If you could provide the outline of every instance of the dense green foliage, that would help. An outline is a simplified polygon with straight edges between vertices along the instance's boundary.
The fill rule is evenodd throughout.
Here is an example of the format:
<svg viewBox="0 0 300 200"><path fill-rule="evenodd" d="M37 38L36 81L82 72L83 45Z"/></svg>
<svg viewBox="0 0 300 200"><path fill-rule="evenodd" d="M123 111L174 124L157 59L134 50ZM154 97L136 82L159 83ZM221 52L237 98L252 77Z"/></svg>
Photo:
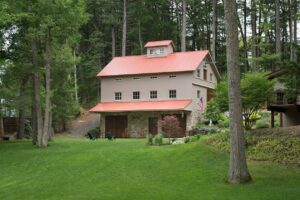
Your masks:
<svg viewBox="0 0 300 200"><path fill-rule="evenodd" d="M253 122L257 119L255 116L260 108L265 105L268 99L273 93L273 88L274 82L268 80L264 73L253 72L249 72L244 75L241 80L242 103L244 120L246 129L251 129ZM228 111L228 89L227 80L224 80L219 83L217 87L216 92L214 99L215 103L219 110L223 112Z"/></svg>
<svg viewBox="0 0 300 200"><path fill-rule="evenodd" d="M209 200L220 199L242 200L251 199L293 200L299 198L300 170L266 163L249 162L249 168L254 178L254 183L237 186L233 186L223 182L228 166L228 156L213 150L204 144L197 142L190 143L183 145L146 146L144 140L134 139L118 140L111 142L104 140L99 140L56 138L47 149L33 149L30 141L17 141L6 143L0 143L0 199L11 200L20 200L25 198L29 200L40 199L50 200L61 199L67 200L92 199L106 200L115 199L142 200L165 199L180 200L184 199L197 200L202 199Z"/></svg>

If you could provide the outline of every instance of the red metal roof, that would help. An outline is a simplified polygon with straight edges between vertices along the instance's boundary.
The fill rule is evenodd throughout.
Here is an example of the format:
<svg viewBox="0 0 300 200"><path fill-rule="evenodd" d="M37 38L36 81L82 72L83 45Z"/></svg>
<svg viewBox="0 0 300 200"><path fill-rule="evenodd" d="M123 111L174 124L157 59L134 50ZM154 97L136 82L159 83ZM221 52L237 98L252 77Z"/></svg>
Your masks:
<svg viewBox="0 0 300 200"><path fill-rule="evenodd" d="M172 45L174 49L174 45L172 41L173 40L163 40L161 41L153 41L147 42L145 46L143 46L147 48L150 47L156 47L163 46L167 46L171 44L172 44Z"/></svg>
<svg viewBox="0 0 300 200"><path fill-rule="evenodd" d="M150 58L145 55L135 56L116 57L100 72L96 75L100 77L111 76L131 75L144 74L167 73L191 71L194 71L203 60L209 53L206 49L205 51L180 52L176 53L172 53L164 57L152 57Z"/></svg>
<svg viewBox="0 0 300 200"><path fill-rule="evenodd" d="M133 111L152 111L173 110L183 110L193 101L191 100L175 100L169 101L165 100L167 101L144 101L124 102L103 102L96 105L96 106L89 110L90 112L94 112L98 113L103 112L112 112Z"/></svg>

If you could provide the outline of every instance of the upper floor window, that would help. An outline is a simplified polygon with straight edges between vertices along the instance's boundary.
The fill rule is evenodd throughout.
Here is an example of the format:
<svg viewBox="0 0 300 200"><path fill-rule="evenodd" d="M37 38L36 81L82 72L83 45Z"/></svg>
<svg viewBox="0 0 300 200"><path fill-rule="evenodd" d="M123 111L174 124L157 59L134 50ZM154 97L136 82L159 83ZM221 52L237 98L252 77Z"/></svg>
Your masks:
<svg viewBox="0 0 300 200"><path fill-rule="evenodd" d="M133 94L133 99L140 99L140 92L138 91L134 91Z"/></svg>
<svg viewBox="0 0 300 200"><path fill-rule="evenodd" d="M157 91L150 91L150 99L157 99Z"/></svg>
<svg viewBox="0 0 300 200"><path fill-rule="evenodd" d="M210 81L213 81L213 75L214 74L210 73Z"/></svg>
<svg viewBox="0 0 300 200"><path fill-rule="evenodd" d="M207 70L205 69L203 69L203 79L206 80L207 80Z"/></svg>
<svg viewBox="0 0 300 200"><path fill-rule="evenodd" d="M116 81L121 81L123 79L121 78L115 78Z"/></svg>
<svg viewBox="0 0 300 200"><path fill-rule="evenodd" d="M169 98L176 98L176 90L169 90Z"/></svg>
<svg viewBox="0 0 300 200"><path fill-rule="evenodd" d="M156 49L150 49L149 51L151 55L154 55L156 51L154 50Z"/></svg>
<svg viewBox="0 0 300 200"><path fill-rule="evenodd" d="M134 80L140 80L142 78L138 77L133 77Z"/></svg>
<svg viewBox="0 0 300 200"><path fill-rule="evenodd" d="M196 74L197 72L197 77L200 78L201 74L201 70L199 69L197 69Z"/></svg>
<svg viewBox="0 0 300 200"><path fill-rule="evenodd" d="M155 76L151 76L150 79L157 79L159 77Z"/></svg>
<svg viewBox="0 0 300 200"><path fill-rule="evenodd" d="M164 54L164 48L160 48L160 54Z"/></svg>
<svg viewBox="0 0 300 200"><path fill-rule="evenodd" d="M176 78L176 75L170 75L169 78Z"/></svg>
<svg viewBox="0 0 300 200"><path fill-rule="evenodd" d="M120 92L115 92L115 100L122 100L122 93Z"/></svg>

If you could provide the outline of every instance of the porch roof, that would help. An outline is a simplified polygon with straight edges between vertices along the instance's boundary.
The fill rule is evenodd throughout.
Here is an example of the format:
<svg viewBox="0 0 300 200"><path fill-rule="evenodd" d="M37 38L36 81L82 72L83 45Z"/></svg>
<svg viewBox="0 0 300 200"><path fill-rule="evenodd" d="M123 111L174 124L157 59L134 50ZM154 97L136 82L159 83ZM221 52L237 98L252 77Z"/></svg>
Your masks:
<svg viewBox="0 0 300 200"><path fill-rule="evenodd" d="M89 110L91 112L98 113L105 112L109 112L140 111L156 111L177 110L184 110L188 107L187 106L193 101L189 99L190 100L175 100L155 101L141 101L121 102L103 102L98 104L94 107Z"/></svg>

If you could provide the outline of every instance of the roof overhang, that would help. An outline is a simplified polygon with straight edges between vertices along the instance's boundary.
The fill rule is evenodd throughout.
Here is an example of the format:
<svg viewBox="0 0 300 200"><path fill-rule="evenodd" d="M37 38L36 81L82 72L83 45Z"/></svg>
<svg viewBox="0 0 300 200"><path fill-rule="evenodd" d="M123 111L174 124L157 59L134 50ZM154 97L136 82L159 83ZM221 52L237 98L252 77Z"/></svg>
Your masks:
<svg viewBox="0 0 300 200"><path fill-rule="evenodd" d="M144 47L146 48L157 47L166 46L170 45L174 48L172 49L175 49L175 46L172 40L163 40L161 41L150 41L146 43Z"/></svg>
<svg viewBox="0 0 300 200"><path fill-rule="evenodd" d="M182 111L184 110L189 111L189 110L188 106L191 104L192 100L168 100L164 101L142 101L120 102L103 102L98 104L94 107L89 110L91 112L97 113L108 112L121 112L140 111L174 111L179 110L177 111Z"/></svg>

